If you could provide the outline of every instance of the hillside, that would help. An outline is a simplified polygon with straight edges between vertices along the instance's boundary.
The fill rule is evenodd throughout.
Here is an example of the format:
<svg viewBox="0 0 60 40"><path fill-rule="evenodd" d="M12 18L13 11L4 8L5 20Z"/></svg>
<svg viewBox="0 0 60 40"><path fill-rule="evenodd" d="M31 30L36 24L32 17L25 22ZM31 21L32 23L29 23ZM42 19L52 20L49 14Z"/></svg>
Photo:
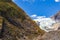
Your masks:
<svg viewBox="0 0 60 40"><path fill-rule="evenodd" d="M38 27L35 22L31 20L31 18L27 15L26 14L23 10L14 3L13 4L12 0L7 1L9 0L0 0L0 22L1 20L0 25L1 25L0 28L0 39L3 40L33 40L33 38L35 38L39 35L43 35L45 32Z"/></svg>

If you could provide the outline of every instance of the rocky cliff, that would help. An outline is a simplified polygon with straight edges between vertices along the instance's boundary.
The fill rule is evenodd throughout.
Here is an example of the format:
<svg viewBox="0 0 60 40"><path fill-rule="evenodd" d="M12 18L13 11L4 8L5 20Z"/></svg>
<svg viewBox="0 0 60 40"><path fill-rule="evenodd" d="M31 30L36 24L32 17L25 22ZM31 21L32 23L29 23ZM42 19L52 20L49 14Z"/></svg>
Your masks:
<svg viewBox="0 0 60 40"><path fill-rule="evenodd" d="M0 39L3 40L32 40L38 36L39 35L43 35L44 33L45 32L40 29L39 28L34 21L32 21L30 17L28 15L27 16L25 12L14 3L13 4L12 0L0 0Z"/></svg>

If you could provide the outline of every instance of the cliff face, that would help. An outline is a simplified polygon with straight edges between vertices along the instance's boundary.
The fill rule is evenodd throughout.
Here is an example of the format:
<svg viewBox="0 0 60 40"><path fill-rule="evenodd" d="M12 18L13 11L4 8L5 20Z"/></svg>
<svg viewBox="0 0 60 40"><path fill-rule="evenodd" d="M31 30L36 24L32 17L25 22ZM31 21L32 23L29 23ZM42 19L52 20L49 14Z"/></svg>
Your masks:
<svg viewBox="0 0 60 40"><path fill-rule="evenodd" d="M35 38L39 35L43 35L44 33L45 32L39 29L39 28L34 21L33 22L27 14L26 16L26 13L14 3L12 1L8 1L2 0L4 1L0 0L0 20L2 20L0 23L1 24L0 29L0 39L5 40L33 40L33 38Z"/></svg>

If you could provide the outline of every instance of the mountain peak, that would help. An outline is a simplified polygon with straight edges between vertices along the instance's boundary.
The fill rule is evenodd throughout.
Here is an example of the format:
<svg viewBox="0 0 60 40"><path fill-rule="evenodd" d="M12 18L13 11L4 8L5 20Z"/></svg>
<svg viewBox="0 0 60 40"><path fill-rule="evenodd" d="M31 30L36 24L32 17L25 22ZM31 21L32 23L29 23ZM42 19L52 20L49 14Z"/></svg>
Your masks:
<svg viewBox="0 0 60 40"><path fill-rule="evenodd" d="M59 12L55 15L60 15L60 10Z"/></svg>
<svg viewBox="0 0 60 40"><path fill-rule="evenodd" d="M60 10L59 12L51 17L53 19L60 22Z"/></svg>

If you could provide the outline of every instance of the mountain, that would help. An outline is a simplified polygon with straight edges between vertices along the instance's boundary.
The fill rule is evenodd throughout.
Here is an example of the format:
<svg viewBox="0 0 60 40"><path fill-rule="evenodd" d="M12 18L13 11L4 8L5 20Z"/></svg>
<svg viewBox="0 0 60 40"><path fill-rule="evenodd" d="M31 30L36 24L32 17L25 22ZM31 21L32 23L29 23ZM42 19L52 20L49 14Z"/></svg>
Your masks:
<svg viewBox="0 0 60 40"><path fill-rule="evenodd" d="M60 10L59 12L55 14L51 17L50 18L44 17L37 19L39 20L33 20L36 21L37 25L39 25L39 27L43 30L47 32L52 31L59 30L60 28Z"/></svg>
<svg viewBox="0 0 60 40"><path fill-rule="evenodd" d="M37 36L42 35L46 32L42 30L41 30L37 24L32 20L31 19L24 11L13 2L11 1L13 0L0 0L0 39L3 40L32 40L37 37Z"/></svg>
<svg viewBox="0 0 60 40"><path fill-rule="evenodd" d="M56 29L58 30L47 32L38 40L60 40L60 10L59 12L51 17L51 18L55 20L57 22L52 26L54 27L58 28Z"/></svg>
<svg viewBox="0 0 60 40"><path fill-rule="evenodd" d="M59 22L60 22L60 10L59 12L51 17L53 19Z"/></svg>
<svg viewBox="0 0 60 40"><path fill-rule="evenodd" d="M36 22L42 30L47 31L45 32L53 31L57 30L58 27L56 26L60 23L56 23L56 21L51 18L48 18L44 17L46 18L41 18L38 20Z"/></svg>
<svg viewBox="0 0 60 40"><path fill-rule="evenodd" d="M56 25L58 26L58 30L60 30L60 10L59 12L51 17L53 19L56 21Z"/></svg>

